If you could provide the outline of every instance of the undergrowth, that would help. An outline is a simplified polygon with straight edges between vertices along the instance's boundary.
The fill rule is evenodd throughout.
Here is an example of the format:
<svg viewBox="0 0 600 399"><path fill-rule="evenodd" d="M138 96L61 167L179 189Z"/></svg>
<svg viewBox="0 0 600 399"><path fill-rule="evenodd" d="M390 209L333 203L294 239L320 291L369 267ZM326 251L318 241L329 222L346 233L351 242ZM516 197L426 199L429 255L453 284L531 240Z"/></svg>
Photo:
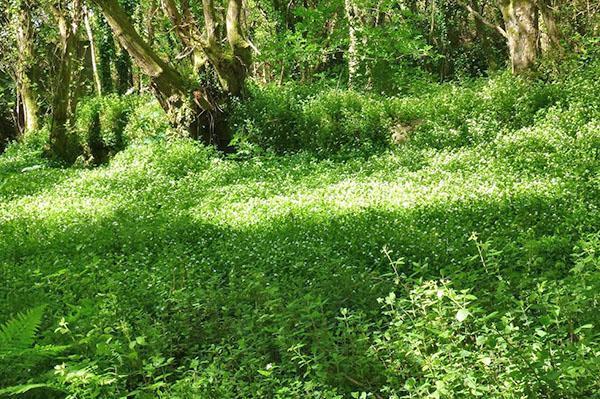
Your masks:
<svg viewBox="0 0 600 399"><path fill-rule="evenodd" d="M344 398L529 398L591 398L600 391L600 327L599 198L600 98L594 70L586 70L561 84L537 82L533 87L505 76L460 87L445 85L423 95L384 102L349 92L337 97L332 92L299 101L300 115L291 115L284 109L259 108L282 116L276 121L244 119L245 126L262 126L255 137L248 129L246 153L226 157L186 139L137 138L102 167L55 168L43 160L38 141L12 145L0 159L0 319L10 325L36 306L47 304L38 331L26 341L28 349L55 348L34 360L26 354L0 369L0 385L29 398ZM380 122L387 128L416 121L405 144L389 149L369 146L365 156L325 157L323 151L364 136ZM275 156L279 140L302 147L308 139L318 150ZM338 106L349 103L355 111L374 110L363 120ZM301 123L319 123L313 139ZM262 154L256 147L271 139ZM303 134L287 137L300 126ZM150 115L145 123L157 126Z"/></svg>

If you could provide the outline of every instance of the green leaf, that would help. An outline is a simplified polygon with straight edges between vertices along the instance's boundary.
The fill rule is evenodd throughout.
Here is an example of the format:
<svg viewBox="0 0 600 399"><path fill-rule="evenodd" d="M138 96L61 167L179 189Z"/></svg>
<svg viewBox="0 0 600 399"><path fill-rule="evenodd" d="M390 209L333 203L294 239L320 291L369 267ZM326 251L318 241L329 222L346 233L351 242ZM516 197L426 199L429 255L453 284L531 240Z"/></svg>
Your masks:
<svg viewBox="0 0 600 399"><path fill-rule="evenodd" d="M455 317L459 322L463 322L470 314L468 310L463 308L463 309L458 310Z"/></svg>
<svg viewBox="0 0 600 399"><path fill-rule="evenodd" d="M272 373L271 371L263 370L258 370L258 373L262 375L262 376L269 377Z"/></svg>
<svg viewBox="0 0 600 399"><path fill-rule="evenodd" d="M7 387L0 389L0 396L11 396L23 394L35 389L45 388L52 389L56 390L56 388L47 384L39 383L37 384L26 384Z"/></svg>
<svg viewBox="0 0 600 399"><path fill-rule="evenodd" d="M593 324L586 324L582 326L581 326L575 330L575 333L579 333L581 330L586 329L592 329L594 327Z"/></svg>
<svg viewBox="0 0 600 399"><path fill-rule="evenodd" d="M25 313L20 313L0 327L0 357L14 355L32 347L34 342L35 336L41 323L45 305L42 305L31 309Z"/></svg>

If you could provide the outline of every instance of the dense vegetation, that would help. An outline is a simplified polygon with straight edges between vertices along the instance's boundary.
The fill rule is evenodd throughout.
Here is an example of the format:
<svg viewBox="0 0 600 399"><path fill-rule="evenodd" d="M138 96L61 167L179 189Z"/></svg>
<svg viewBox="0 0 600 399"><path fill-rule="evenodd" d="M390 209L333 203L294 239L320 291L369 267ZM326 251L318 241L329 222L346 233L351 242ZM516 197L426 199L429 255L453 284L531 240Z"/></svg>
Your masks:
<svg viewBox="0 0 600 399"><path fill-rule="evenodd" d="M3 0L0 18L0 106L0 375L0 397L49 398L365 398L596 398L600 389L600 65L598 6L576 0L566 5L544 0L460 1L399 1L327 0L299 3L229 1L224 8L210 1L71 1Z"/></svg>

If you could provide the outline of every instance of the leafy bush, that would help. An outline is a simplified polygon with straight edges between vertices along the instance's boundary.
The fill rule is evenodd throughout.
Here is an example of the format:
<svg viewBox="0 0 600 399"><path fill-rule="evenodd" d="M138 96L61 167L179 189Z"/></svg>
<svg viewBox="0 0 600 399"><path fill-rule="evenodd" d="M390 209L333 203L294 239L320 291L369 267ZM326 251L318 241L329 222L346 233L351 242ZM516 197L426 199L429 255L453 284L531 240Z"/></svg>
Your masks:
<svg viewBox="0 0 600 399"><path fill-rule="evenodd" d="M426 281L401 275L398 281L399 294L391 292L387 297L380 299L387 319L383 330L375 334L375 344L372 349L386 366L387 386L384 391L392 397L467 397L522 398L534 396L559 397L591 396L600 389L600 364L593 354L600 349L594 330L600 321L594 305L600 298L597 291L600 287L600 264L596 255L599 248L599 235L594 235L582 242L574 255L576 262L566 278L559 281L545 277L537 278L530 282L535 288L519 297L512 297L501 274L495 275L499 280L498 291L480 291L481 298L472 294L473 290L456 290L448 280ZM483 267L494 268L494 259L485 259L487 254L482 250ZM490 247L476 242L480 249Z"/></svg>
<svg viewBox="0 0 600 399"><path fill-rule="evenodd" d="M237 143L248 142L278 152L294 152L304 150L316 153L327 154L345 150L384 148L390 139L390 120L381 101L356 92L327 89L316 95L306 96L302 89L289 85L285 87L269 86L263 89L255 89L251 98L238 105L234 111L231 123L237 135Z"/></svg>
<svg viewBox="0 0 600 399"><path fill-rule="evenodd" d="M79 138L84 147L84 156L96 164L107 162L108 158L124 148L128 142L124 134L125 128L128 123L130 116L138 101L135 97L127 96L109 95L101 97L92 97L82 101L78 107L75 128Z"/></svg>
<svg viewBox="0 0 600 399"><path fill-rule="evenodd" d="M396 130L406 131L414 146L440 148L458 147L491 142L508 132L537 125L550 118L579 118L575 120L553 121L574 131L600 114L596 99L600 93L600 87L592 76L596 66L587 67L580 71L578 66L573 66L574 73L566 79L547 82L540 80L526 80L504 73L485 80L468 81L460 85L450 83L429 86L423 93L412 96L396 98L380 98L355 92L326 89L317 94L307 95L305 87L288 84L282 87L270 85L260 88L253 88L251 97L234 108L231 124L236 133L238 143L253 145L281 153L305 150L325 155L348 149L383 148L393 142L392 136Z"/></svg>
<svg viewBox="0 0 600 399"><path fill-rule="evenodd" d="M129 120L124 130L124 135L129 142L138 142L148 140L164 139L176 135L173 130L164 111L155 99L145 98L140 99L131 113Z"/></svg>
<svg viewBox="0 0 600 399"><path fill-rule="evenodd" d="M159 140L178 136L172 128L164 111L155 99L143 96L128 96L108 95L110 96L88 98L82 102L78 109L76 129L81 140L84 144L85 156L97 164L103 163L130 144L147 140Z"/></svg>

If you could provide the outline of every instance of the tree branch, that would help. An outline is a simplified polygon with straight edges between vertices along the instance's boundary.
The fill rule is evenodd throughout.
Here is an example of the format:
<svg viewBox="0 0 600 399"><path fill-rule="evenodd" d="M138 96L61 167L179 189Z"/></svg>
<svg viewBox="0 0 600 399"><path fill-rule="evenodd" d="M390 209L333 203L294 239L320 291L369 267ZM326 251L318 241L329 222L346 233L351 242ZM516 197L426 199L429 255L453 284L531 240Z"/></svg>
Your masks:
<svg viewBox="0 0 600 399"><path fill-rule="evenodd" d="M217 45L218 47L219 39L217 28L217 21L215 15L215 8L213 0L202 0L203 7L203 11L205 23L207 47L213 50Z"/></svg>
<svg viewBox="0 0 600 399"><path fill-rule="evenodd" d="M481 14L471 7L469 4L465 3L461 0L456 0L457 4L466 9L468 12L485 25L496 31L500 33L503 37L508 38L507 32L503 28L498 25L494 24L488 20Z"/></svg>

